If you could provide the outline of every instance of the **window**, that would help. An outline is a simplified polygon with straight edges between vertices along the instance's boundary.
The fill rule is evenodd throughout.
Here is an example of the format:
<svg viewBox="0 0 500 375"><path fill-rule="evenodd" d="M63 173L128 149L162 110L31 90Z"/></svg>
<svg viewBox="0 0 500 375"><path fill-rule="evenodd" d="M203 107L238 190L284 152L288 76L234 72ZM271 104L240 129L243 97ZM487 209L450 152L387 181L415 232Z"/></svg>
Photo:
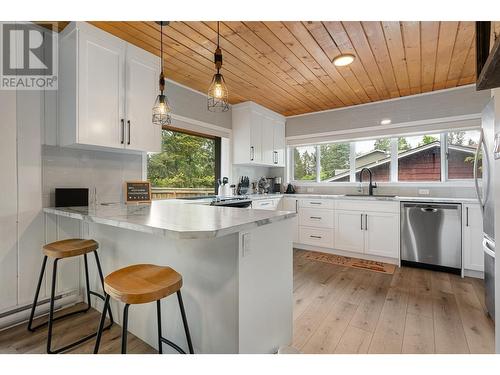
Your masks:
<svg viewBox="0 0 500 375"><path fill-rule="evenodd" d="M147 167L148 179L152 183L153 191L153 197L157 199L178 198L199 195L212 195L215 191L215 182L220 174L220 138L191 133L190 134L180 131L163 129L162 134L162 152L149 154Z"/></svg>
<svg viewBox="0 0 500 375"><path fill-rule="evenodd" d="M425 134L416 136L402 137L398 138L398 181L441 181L441 149L440 134Z"/></svg>
<svg viewBox="0 0 500 375"><path fill-rule="evenodd" d="M355 151L356 157L355 161L356 175L356 181L360 181L360 173L363 168L368 168L372 171L373 177L373 181L390 181L391 147L391 138L379 138L381 139L359 141L355 142Z"/></svg>
<svg viewBox="0 0 500 375"><path fill-rule="evenodd" d="M460 180L473 180L474 158L479 141L480 131L476 129L470 130L458 130L436 133L431 133L394 137L387 137L368 140L355 140L351 142L340 142L294 147L294 181L330 182L357 182L362 168L369 168L372 172L374 181L383 182L434 182ZM482 178L482 155L479 154L478 178Z"/></svg>
<svg viewBox="0 0 500 375"><path fill-rule="evenodd" d="M331 144L324 144L319 146L321 158L320 159L321 170L320 177L320 181L330 182L349 181L350 175L350 143L333 143Z"/></svg>
<svg viewBox="0 0 500 375"><path fill-rule="evenodd" d="M480 133L478 130L472 130L470 131L460 131L450 132L447 134L448 152L447 156L448 162L448 179L473 179L473 168L475 152L478 145ZM482 159L482 155L480 153L478 173L478 177L482 177L482 167L481 163Z"/></svg>
<svg viewBox="0 0 500 375"><path fill-rule="evenodd" d="M303 147L294 147L294 179L298 181L315 181L317 173L316 146L307 146Z"/></svg>

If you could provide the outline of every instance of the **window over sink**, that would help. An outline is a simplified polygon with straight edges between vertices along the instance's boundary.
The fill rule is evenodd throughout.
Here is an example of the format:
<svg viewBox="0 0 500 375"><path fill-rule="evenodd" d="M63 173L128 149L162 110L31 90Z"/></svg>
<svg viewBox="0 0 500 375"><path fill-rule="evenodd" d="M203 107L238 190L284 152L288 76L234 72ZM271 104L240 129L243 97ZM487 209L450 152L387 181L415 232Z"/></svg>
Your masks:
<svg viewBox="0 0 500 375"><path fill-rule="evenodd" d="M479 139L480 129L475 129L457 129L444 132L412 134L371 139L362 139L313 145L307 145L292 147L293 156L292 174L296 182L326 182L333 183L358 182L361 169L366 167L372 170L374 182L422 182L473 181L474 159ZM479 153L478 176L482 178L482 159Z"/></svg>

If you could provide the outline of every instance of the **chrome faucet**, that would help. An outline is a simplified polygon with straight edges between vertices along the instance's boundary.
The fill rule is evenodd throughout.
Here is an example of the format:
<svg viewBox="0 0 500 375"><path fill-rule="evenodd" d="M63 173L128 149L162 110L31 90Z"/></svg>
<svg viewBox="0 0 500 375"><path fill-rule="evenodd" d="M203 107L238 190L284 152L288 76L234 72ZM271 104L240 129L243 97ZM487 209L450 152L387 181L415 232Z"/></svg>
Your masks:
<svg viewBox="0 0 500 375"><path fill-rule="evenodd" d="M367 169L366 167L361 169L359 177L360 179L360 184L362 181L362 177L363 173L365 170L368 171L369 175L369 190L368 192L369 196L373 196L373 189L376 188L377 188L377 184L372 182L373 174L372 176L372 172L368 167Z"/></svg>

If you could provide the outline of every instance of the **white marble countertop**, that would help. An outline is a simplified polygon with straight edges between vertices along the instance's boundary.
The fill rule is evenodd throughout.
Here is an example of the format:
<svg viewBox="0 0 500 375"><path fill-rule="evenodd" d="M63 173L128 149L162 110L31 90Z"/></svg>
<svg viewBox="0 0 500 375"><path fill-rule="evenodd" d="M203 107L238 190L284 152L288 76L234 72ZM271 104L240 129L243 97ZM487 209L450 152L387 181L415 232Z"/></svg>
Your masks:
<svg viewBox="0 0 500 375"><path fill-rule="evenodd" d="M477 199L469 198L460 198L438 197L431 197L421 196L417 197L413 196L409 197L401 196L390 197L376 196L354 196L327 194L307 194L298 193L294 194L283 194L284 197L308 198L319 199L330 199L361 200L398 201L396 202L404 201L436 202L451 203L477 203Z"/></svg>
<svg viewBox="0 0 500 375"><path fill-rule="evenodd" d="M146 205L132 205L116 204L107 206L83 207L45 208L44 212L94 223L102 224L178 239L199 239L220 237L290 218L297 214L293 212L257 210L237 208L208 206L200 204L183 204L178 201L158 200Z"/></svg>

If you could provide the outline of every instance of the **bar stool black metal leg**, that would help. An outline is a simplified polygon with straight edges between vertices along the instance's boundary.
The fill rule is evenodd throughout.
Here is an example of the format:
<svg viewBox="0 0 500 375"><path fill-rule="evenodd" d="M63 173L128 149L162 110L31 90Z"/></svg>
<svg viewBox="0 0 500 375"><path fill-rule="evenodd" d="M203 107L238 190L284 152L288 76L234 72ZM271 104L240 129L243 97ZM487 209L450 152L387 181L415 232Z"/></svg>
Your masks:
<svg viewBox="0 0 500 375"><path fill-rule="evenodd" d="M107 293L105 299L105 300L103 308L103 313L102 313L100 322L97 334L96 341L93 354L97 354L99 349L101 339L105 321L106 317L105 310L110 307L109 306L110 297Z"/></svg>
<svg viewBox="0 0 500 375"><path fill-rule="evenodd" d="M86 311L89 311L91 307L91 295L89 278L88 265L87 254L84 254L84 261L85 275L86 285L87 303L87 307Z"/></svg>
<svg viewBox="0 0 500 375"><path fill-rule="evenodd" d="M161 307L160 300L158 300L156 301L157 305L157 314L158 334L158 353L161 354L163 353L162 348L162 337L161 318Z"/></svg>
<svg viewBox="0 0 500 375"><path fill-rule="evenodd" d="M122 332L121 352L122 354L126 354L127 343L128 323L128 310L130 305L129 304L125 304L123 315Z"/></svg>
<svg viewBox="0 0 500 375"><path fill-rule="evenodd" d="M28 326L28 330L33 332L34 330L32 327L34 316L35 311L38 301L39 294L44 274L47 261L47 256L44 256L40 273L36 290L32 307L29 320Z"/></svg>
<svg viewBox="0 0 500 375"><path fill-rule="evenodd" d="M55 258L53 264L53 269L51 290L50 305L48 323L48 328L47 349L47 353L52 354L51 347L52 334L53 322L54 308L55 292L56 286L57 270L58 258Z"/></svg>
<svg viewBox="0 0 500 375"><path fill-rule="evenodd" d="M104 290L104 279L102 270L100 262L97 251L94 251L94 254L98 271L101 283L101 284L104 294L106 294ZM110 305L108 303L108 310L110 321L110 327L114 322L114 320L112 314ZM102 310L105 311L105 309Z"/></svg>
<svg viewBox="0 0 500 375"><path fill-rule="evenodd" d="M187 320L183 303L182 296L180 291L181 290L177 291L177 295L182 317L185 332L188 345L189 351L190 354L194 354L194 352L191 339Z"/></svg>

